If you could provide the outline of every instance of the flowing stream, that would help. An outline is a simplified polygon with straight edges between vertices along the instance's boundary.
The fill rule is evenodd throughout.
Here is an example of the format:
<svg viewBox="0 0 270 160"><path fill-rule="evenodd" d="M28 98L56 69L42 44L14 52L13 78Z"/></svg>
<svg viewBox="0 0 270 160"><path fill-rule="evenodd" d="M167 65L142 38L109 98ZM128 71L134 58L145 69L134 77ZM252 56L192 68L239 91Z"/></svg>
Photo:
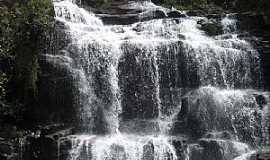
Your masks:
<svg viewBox="0 0 270 160"><path fill-rule="evenodd" d="M46 55L49 61L67 69L72 75L76 92L74 96L78 121L78 134L67 137L72 143L72 148L69 152L68 160L173 160L184 159L199 160L200 154L205 159L210 159L205 152L217 150L214 155L222 155L223 160L244 159L258 146L269 143L268 107L258 102L258 96L267 97L267 93L256 90L260 88L262 76L260 66L260 55L249 42L239 38L237 28L237 20L232 16L224 16L220 21L223 33L216 36L208 36L200 27L200 21L207 21L205 17L162 18L138 22L128 25L105 25L99 17L92 12L81 7L79 2L68 0L54 1L55 20L65 25L65 34L69 40L68 45L56 55ZM142 15L152 11L159 10L167 14L170 10L157 6L150 2L129 2L125 7L142 10ZM59 62L54 59L64 60Z"/></svg>

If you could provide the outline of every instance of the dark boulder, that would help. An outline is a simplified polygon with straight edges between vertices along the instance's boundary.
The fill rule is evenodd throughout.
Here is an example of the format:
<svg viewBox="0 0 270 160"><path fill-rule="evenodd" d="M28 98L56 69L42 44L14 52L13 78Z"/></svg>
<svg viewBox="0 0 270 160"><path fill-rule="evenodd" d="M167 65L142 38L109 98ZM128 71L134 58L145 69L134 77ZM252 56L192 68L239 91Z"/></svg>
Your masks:
<svg viewBox="0 0 270 160"><path fill-rule="evenodd" d="M46 45L45 52L46 54L50 54L54 55L57 54L67 46L71 41L70 35L65 31L70 28L63 23L63 22L56 20L55 21L54 26L51 32L50 39L50 41Z"/></svg>
<svg viewBox="0 0 270 160"><path fill-rule="evenodd" d="M190 154L189 152L189 159L192 160L203 160L202 157L202 156L204 153L204 148L198 144L189 144L188 146Z"/></svg>
<svg viewBox="0 0 270 160"><path fill-rule="evenodd" d="M155 157L154 152L154 146L152 141L150 141L145 145L143 147L143 156L142 160L154 160L154 155Z"/></svg>
<svg viewBox="0 0 270 160"><path fill-rule="evenodd" d="M185 13L189 16L203 16L207 14L202 10L190 10Z"/></svg>
<svg viewBox="0 0 270 160"><path fill-rule="evenodd" d="M99 17L102 20L104 24L109 25L126 25L133 24L137 22L144 21L148 21L148 20L165 18L166 17L166 13L164 11L160 10L149 10L151 11L146 11L140 14L135 13L129 14L118 14L120 15L112 14L96 14L98 18Z"/></svg>
<svg viewBox="0 0 270 160"><path fill-rule="evenodd" d="M126 160L127 158L126 152L124 147L120 145L114 144L113 143L110 147L110 154L109 152L110 156L106 158L110 159L111 158L117 160Z"/></svg>
<svg viewBox="0 0 270 160"><path fill-rule="evenodd" d="M120 125L119 130L124 133L134 133L143 135L146 134L152 134L159 133L160 131L159 125L158 121L149 120L145 120L133 119L134 120L130 120L120 121Z"/></svg>
<svg viewBox="0 0 270 160"><path fill-rule="evenodd" d="M139 16L137 14L133 14L117 15L101 14L97 14L98 17L102 20L104 24L109 25L126 25L135 23L139 21Z"/></svg>
<svg viewBox="0 0 270 160"><path fill-rule="evenodd" d="M70 67L70 65L72 62L70 58L66 56L58 55L41 55L39 61L42 74L39 75L39 101L40 107L36 107L34 114L38 120L43 122L46 121L73 123L76 119L76 115L73 114L76 113L76 110L74 102L75 96L74 85L75 78Z"/></svg>
<svg viewBox="0 0 270 160"><path fill-rule="evenodd" d="M165 18L166 16L165 12L161 10L156 10L152 13L154 14L154 19L159 18Z"/></svg>
<svg viewBox="0 0 270 160"><path fill-rule="evenodd" d="M263 108L264 105L267 105L267 101L264 95L255 95L256 100L257 104L261 107L259 108Z"/></svg>
<svg viewBox="0 0 270 160"><path fill-rule="evenodd" d="M206 17L209 19L221 20L225 15L223 14L206 14Z"/></svg>
<svg viewBox="0 0 270 160"><path fill-rule="evenodd" d="M208 160L218 160L216 159L223 160L230 160L240 155L245 153L249 150L248 146L244 145L240 147L242 148L235 148L238 147L235 142L229 141L220 140L210 139L201 139L199 143L204 149L203 159ZM238 141L237 143L239 143Z"/></svg>
<svg viewBox="0 0 270 160"><path fill-rule="evenodd" d="M232 135L234 134L232 134L228 131L224 131L220 132L210 132L204 135L203 137L206 138L221 139L233 140L235 137Z"/></svg>
<svg viewBox="0 0 270 160"><path fill-rule="evenodd" d="M204 22L199 25L201 25L200 28L201 30L205 31L207 35L212 36L214 36L219 35L223 33L223 26L219 23L212 21L208 22Z"/></svg>
<svg viewBox="0 0 270 160"><path fill-rule="evenodd" d="M0 140L0 154L4 155L2 154L11 155L15 150L15 149L12 143L11 143L7 141Z"/></svg>
<svg viewBox="0 0 270 160"><path fill-rule="evenodd" d="M145 21L155 19L159 19L166 18L166 13L164 11L160 10L149 10L151 11L147 11L142 14L140 14L140 21Z"/></svg>
<svg viewBox="0 0 270 160"><path fill-rule="evenodd" d="M187 137L181 136L172 136L170 139L170 143L174 146L178 159L183 160L181 159L186 159L188 155L187 156L188 151L187 148L188 150L187 146L188 148L187 141Z"/></svg>
<svg viewBox="0 0 270 160"><path fill-rule="evenodd" d="M179 11L175 10L173 11L171 11L168 13L167 14L169 18L182 18L187 16Z"/></svg>
<svg viewBox="0 0 270 160"><path fill-rule="evenodd" d="M47 160L65 160L69 155L69 151L71 148L71 140L67 137L72 134L73 134L73 128L69 128L57 129L53 126L51 130L49 128L45 126L44 129L38 130L37 131L30 134L25 137L23 145L22 154L23 159L32 160L38 159Z"/></svg>
<svg viewBox="0 0 270 160"><path fill-rule="evenodd" d="M46 45L45 54L41 54L39 57L39 62L40 68L38 86L39 98L38 96L39 102L38 107L35 107L32 111L31 119L33 117L39 121L43 122L47 121L54 122L65 122L70 123L75 121L75 115L74 117L75 109L74 105L73 86L74 78L72 75L72 71L70 68L72 61L67 55L71 54L64 49L71 43L70 35L65 31L69 28L62 22L56 20L52 31L50 37L50 41Z"/></svg>
<svg viewBox="0 0 270 160"><path fill-rule="evenodd" d="M268 149L261 149L263 150L252 151L246 154L245 153L244 159L245 157L245 160L268 160L270 156L270 150ZM243 156L239 156L241 157ZM244 158L242 158L240 158L242 159Z"/></svg>
<svg viewBox="0 0 270 160"><path fill-rule="evenodd" d="M234 159L234 158L246 153L249 151L249 147L246 145L239 142L229 141L225 140L213 139L200 139L199 142L199 144L193 144L189 145L189 151L190 149L189 158L192 160L198 160L196 159L205 160L230 160Z"/></svg>

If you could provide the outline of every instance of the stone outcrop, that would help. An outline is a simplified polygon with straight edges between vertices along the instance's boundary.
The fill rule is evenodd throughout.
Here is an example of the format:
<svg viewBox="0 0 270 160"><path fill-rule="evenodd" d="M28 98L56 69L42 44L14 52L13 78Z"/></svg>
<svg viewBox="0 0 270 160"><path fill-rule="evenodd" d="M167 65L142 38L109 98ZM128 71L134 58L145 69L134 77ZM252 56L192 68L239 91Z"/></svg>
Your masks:
<svg viewBox="0 0 270 160"><path fill-rule="evenodd" d="M53 125L49 126L46 126L37 131L33 134L30 134L24 137L23 143L21 147L21 155L22 159L33 160L37 159L48 160L66 160L69 155L68 151L71 149L71 141L65 137L74 133L74 129L60 125Z"/></svg>
<svg viewBox="0 0 270 160"><path fill-rule="evenodd" d="M239 29L248 33L248 34L244 35L242 38L250 41L255 47L259 52L261 56L261 64L263 71L263 79L264 87L267 91L268 90L270 89L270 69L269 71L270 63L270 32L269 15L256 13L254 12L244 12L246 13L242 13L236 14L236 18L238 19L238 25ZM256 36L252 38L247 38L252 36Z"/></svg>
<svg viewBox="0 0 270 160"><path fill-rule="evenodd" d="M220 22L216 22L218 21L211 19L213 20L203 21L199 21L198 24L200 25L200 29L206 32L206 34L210 35L208 36L212 36L221 35L223 32L223 27Z"/></svg>
<svg viewBox="0 0 270 160"><path fill-rule="evenodd" d="M0 159L3 160L17 160L19 157L18 149L16 152L16 147L19 147L17 146L13 143L7 140L0 138Z"/></svg>
<svg viewBox="0 0 270 160"><path fill-rule="evenodd" d="M179 11L175 10L173 11L171 11L167 13L168 17L171 18L182 18L187 16Z"/></svg>
<svg viewBox="0 0 270 160"><path fill-rule="evenodd" d="M173 133L182 133L190 135L195 138L199 138L205 135L209 135L206 137L219 138L225 139L236 136L242 141L246 142L252 145L258 145L262 143L267 143L267 138L262 135L270 131L264 128L270 128L270 125L263 123L268 120L270 114L265 105L269 100L267 92L259 95L254 91L247 92L243 91L232 92L228 91L224 95L222 90L218 90L211 88L204 87L187 94L182 100L181 110L177 116L177 119L174 124ZM217 131L222 131L226 130L233 134L232 135L224 133L222 134L214 134L208 133L214 130ZM254 119L254 121L250 121L250 119ZM250 125L243 125L248 124Z"/></svg>
<svg viewBox="0 0 270 160"><path fill-rule="evenodd" d="M229 160L234 159L234 158L246 153L249 151L249 147L244 144L237 142L230 141L226 140L212 139L200 139L198 144L193 144L189 145L189 155L191 160L199 160L197 159L204 160L218 160L216 159L223 160Z"/></svg>

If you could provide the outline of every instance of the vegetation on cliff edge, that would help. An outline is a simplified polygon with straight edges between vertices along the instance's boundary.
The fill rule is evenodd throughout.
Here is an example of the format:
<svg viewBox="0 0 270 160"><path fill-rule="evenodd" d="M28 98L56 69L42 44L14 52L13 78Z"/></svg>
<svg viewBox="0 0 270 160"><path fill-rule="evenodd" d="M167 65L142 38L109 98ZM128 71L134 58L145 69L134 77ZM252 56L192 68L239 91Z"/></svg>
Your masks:
<svg viewBox="0 0 270 160"><path fill-rule="evenodd" d="M241 12L252 11L260 13L265 13L269 14L270 2L269 0L256 0L258 1L250 0L152 0L154 3L168 7L172 6L178 9L207 9L209 6L214 5L230 10L237 12Z"/></svg>
<svg viewBox="0 0 270 160"><path fill-rule="evenodd" d="M51 0L31 0L23 1L15 0L11 2L0 2L0 58L1 62L0 69L0 116L5 116L7 115L14 116L14 111L18 103L28 107L34 103L37 96L37 86L39 66L38 61L38 55L44 50L45 41L53 21L53 6ZM8 66L3 66L3 61L8 59L13 62Z"/></svg>

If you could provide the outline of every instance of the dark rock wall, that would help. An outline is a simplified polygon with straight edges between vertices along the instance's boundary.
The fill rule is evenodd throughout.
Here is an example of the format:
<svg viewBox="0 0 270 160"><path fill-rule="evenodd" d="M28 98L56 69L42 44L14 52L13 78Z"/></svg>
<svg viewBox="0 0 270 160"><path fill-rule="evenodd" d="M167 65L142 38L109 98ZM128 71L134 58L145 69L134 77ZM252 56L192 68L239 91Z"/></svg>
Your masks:
<svg viewBox="0 0 270 160"><path fill-rule="evenodd" d="M268 143L267 141L268 137L266 136L269 131L269 124L263 123L270 118L269 115L269 111L267 111L267 102L262 105L259 101L256 101L256 97L263 97L263 99L268 99L269 94L259 95L261 94L254 91L247 92L243 91L230 91L220 90L213 88L206 87L202 87L187 94L182 100L181 110L177 116L177 119L174 124L172 131L173 134L177 133L181 133L189 135L196 139L203 136L209 132L214 131L227 131L238 137L239 140L252 145L255 146Z"/></svg>
<svg viewBox="0 0 270 160"><path fill-rule="evenodd" d="M146 119L157 118L160 105L163 113L167 114L171 114L173 108L179 104L181 95L189 89L198 87L200 83L197 66L194 58L184 51L183 46L181 41L177 42L173 42L168 44L161 44L157 47L151 49L144 47L139 44L134 45L132 44L127 44L123 45L123 55L119 63L119 83L122 94L122 106L123 108L122 117L127 120L137 118Z"/></svg>
<svg viewBox="0 0 270 160"><path fill-rule="evenodd" d="M267 91L268 90L270 89L270 31L269 16L264 14L259 14L252 12L246 12L248 13L237 14L236 16L239 21L238 24L239 29L248 33L249 37L251 36L255 36L257 38L253 39L249 39L259 52L261 57L261 64L263 71L264 82L264 87Z"/></svg>
<svg viewBox="0 0 270 160"><path fill-rule="evenodd" d="M123 46L123 53L124 55L120 61L119 68L120 87L123 94L122 102L122 106L123 110L122 115L124 119L132 119L136 118L149 119L158 117L158 112L159 108L158 107L159 103L158 96L158 70L156 63L157 63L153 53L155 50L150 51L146 48L141 48L136 45L129 44Z"/></svg>
<svg viewBox="0 0 270 160"><path fill-rule="evenodd" d="M69 68L70 59L65 57L57 56L57 54L65 54L63 49L70 41L69 35L65 33L66 26L60 22L56 20L54 27L51 32L50 40L46 48L46 55L40 55L39 59L40 67L40 71L38 84L39 88L39 107L36 108L35 114L40 121L55 122L64 122L71 123L76 121L74 114L75 114L76 109L75 107L76 99L74 99L74 88L76 88L73 83L76 79Z"/></svg>

